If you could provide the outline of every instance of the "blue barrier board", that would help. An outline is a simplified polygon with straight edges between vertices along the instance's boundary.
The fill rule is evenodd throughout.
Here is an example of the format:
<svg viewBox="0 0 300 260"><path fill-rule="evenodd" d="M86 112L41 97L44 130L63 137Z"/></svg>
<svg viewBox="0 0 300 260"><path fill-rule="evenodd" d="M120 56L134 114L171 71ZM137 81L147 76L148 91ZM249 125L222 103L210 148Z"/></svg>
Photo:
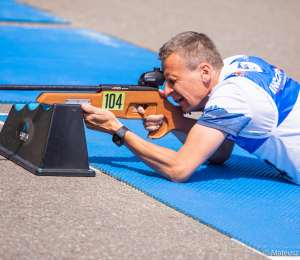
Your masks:
<svg viewBox="0 0 300 260"><path fill-rule="evenodd" d="M86 133L90 163L110 175L181 212L214 228L219 231L260 251L267 250L299 251L300 223L300 187L287 182L262 163L236 146L230 159L223 165L203 164L186 183L181 184L173 183L165 179L142 163L125 147L119 148L111 142L111 136L93 131L87 130ZM0 26L0 84L79 84L122 83L135 84L141 73L159 65L156 54L102 34L90 30L76 29L68 29L28 28ZM181 144L171 133L165 137L151 142L171 149L178 150ZM121 120L123 124L130 128L134 132L146 139L147 133L144 129L140 120ZM23 99L24 93L13 97L7 92L1 92L0 99L6 103L9 98L16 102ZM30 94L31 98L37 94Z"/></svg>
<svg viewBox="0 0 300 260"><path fill-rule="evenodd" d="M71 23L68 20L38 9L16 1L10 0L0 0L0 21L5 21L26 22L30 22L53 23L60 23L67 24Z"/></svg>

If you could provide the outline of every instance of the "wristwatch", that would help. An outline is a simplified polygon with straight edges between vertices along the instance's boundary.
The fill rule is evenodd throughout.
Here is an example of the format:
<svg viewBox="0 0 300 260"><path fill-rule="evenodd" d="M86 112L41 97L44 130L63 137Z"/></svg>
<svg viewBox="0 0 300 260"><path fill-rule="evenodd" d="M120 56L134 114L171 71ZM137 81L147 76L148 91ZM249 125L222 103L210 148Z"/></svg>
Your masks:
<svg viewBox="0 0 300 260"><path fill-rule="evenodd" d="M125 134L128 131L130 131L127 127L123 126L119 128L114 134L112 138L112 140L116 145L121 146L123 145L123 142Z"/></svg>

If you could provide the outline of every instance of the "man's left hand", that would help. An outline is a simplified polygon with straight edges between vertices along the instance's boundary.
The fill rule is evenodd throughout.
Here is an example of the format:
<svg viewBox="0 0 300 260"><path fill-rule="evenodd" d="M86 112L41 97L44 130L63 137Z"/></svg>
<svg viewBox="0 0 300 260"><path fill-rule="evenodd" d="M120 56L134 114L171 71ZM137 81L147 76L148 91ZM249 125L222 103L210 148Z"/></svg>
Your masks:
<svg viewBox="0 0 300 260"><path fill-rule="evenodd" d="M116 131L121 127L123 126L117 119L114 114L110 111L104 109L98 108L88 104L83 104L81 105L83 118L85 121L86 126L88 129L95 130L113 135L115 131Z"/></svg>

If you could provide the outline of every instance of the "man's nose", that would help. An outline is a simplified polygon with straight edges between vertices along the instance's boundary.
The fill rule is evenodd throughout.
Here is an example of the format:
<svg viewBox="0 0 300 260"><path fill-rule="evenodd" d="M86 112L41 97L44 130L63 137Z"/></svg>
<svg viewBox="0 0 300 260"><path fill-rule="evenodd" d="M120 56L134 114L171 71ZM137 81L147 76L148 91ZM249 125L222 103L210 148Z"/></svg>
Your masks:
<svg viewBox="0 0 300 260"><path fill-rule="evenodd" d="M171 95L174 91L169 85L166 81L164 88L164 92L165 96L170 97Z"/></svg>

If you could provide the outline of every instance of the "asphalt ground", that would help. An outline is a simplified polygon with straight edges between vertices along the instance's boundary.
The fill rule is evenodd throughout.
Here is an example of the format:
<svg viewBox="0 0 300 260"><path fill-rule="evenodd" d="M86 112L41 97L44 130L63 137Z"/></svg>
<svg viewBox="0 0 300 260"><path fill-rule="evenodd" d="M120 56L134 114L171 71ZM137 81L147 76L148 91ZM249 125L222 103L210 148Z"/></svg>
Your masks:
<svg viewBox="0 0 300 260"><path fill-rule="evenodd" d="M238 243L226 236L176 211L132 188L100 172L95 178L74 178L40 177L33 175L0 156L1 178L1 193L0 202L1 208L0 219L0 259L265 259L265 257Z"/></svg>
<svg viewBox="0 0 300 260"><path fill-rule="evenodd" d="M0 192L0 259L265 259L264 256L220 233L176 211L132 188L98 171L96 178L39 177L30 173L0 156ZM178 33L188 30L205 32L215 40L224 58L236 54L256 55L286 71L288 76L300 81L298 57L299 53L299 21L297 17L300 7L297 1L203 1L141 1L63 0L21 0L24 2L72 21L71 27L91 28L156 52L163 43ZM8 113L10 105L0 105L0 113ZM45 26L40 23L33 26Z"/></svg>
<svg viewBox="0 0 300 260"><path fill-rule="evenodd" d="M262 255L222 234L170 208L148 196L98 171L95 178L42 177L34 175L20 167L0 156L0 235L0 259L266 259ZM9 105L1 105L0 110L8 110Z"/></svg>

